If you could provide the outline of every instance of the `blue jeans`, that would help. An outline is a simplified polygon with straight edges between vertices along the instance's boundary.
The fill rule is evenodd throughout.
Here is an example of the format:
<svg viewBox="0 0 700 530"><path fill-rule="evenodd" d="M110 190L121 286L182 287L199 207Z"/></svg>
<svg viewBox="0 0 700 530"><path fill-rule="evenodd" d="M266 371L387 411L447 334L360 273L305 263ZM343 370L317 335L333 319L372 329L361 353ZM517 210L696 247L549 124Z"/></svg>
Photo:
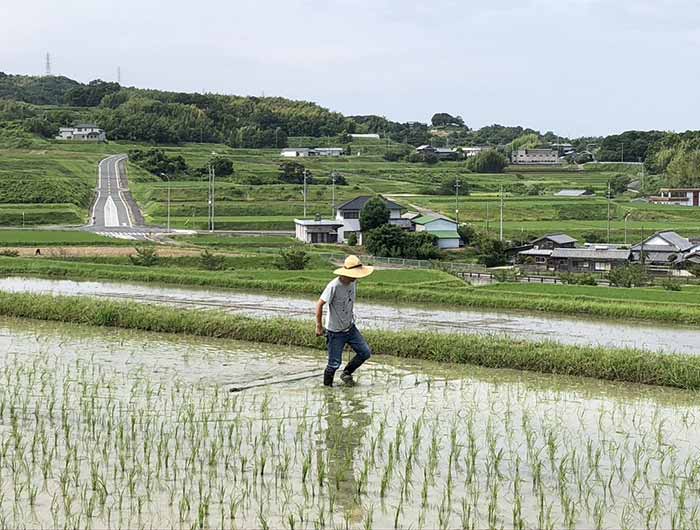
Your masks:
<svg viewBox="0 0 700 530"><path fill-rule="evenodd" d="M342 332L334 332L327 329L328 366L327 364L326 373L333 374L337 371L342 362L342 354L346 344L349 344L356 354L358 365L370 358L372 354L371 349L355 325L353 325L348 331Z"/></svg>

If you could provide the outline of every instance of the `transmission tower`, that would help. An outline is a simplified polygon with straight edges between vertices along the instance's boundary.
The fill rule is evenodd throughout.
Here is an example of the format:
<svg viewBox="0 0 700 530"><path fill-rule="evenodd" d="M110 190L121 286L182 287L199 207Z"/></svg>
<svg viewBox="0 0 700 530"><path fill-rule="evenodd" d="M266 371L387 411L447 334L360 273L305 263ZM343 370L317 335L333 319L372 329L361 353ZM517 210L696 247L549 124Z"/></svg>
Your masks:
<svg viewBox="0 0 700 530"><path fill-rule="evenodd" d="M50 55L47 51L46 55L45 66L45 75L47 76L51 76L51 64Z"/></svg>
<svg viewBox="0 0 700 530"><path fill-rule="evenodd" d="M119 65L117 68L117 83L121 85L121 69Z"/></svg>

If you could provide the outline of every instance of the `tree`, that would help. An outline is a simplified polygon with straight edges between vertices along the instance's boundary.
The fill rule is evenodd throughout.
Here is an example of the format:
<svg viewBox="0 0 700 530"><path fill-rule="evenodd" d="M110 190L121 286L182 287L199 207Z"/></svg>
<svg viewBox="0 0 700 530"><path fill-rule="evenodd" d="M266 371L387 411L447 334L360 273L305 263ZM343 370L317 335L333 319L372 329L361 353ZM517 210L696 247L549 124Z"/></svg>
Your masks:
<svg viewBox="0 0 700 530"><path fill-rule="evenodd" d="M129 255L129 259L133 265L148 267L157 265L159 262L159 258L155 247L151 245L140 245L135 248L136 254Z"/></svg>
<svg viewBox="0 0 700 530"><path fill-rule="evenodd" d="M617 174L611 178L610 182L610 186L611 192L613 196L621 194L627 191L627 185L631 182L631 178L627 175L623 174Z"/></svg>
<svg viewBox="0 0 700 530"><path fill-rule="evenodd" d="M611 285L617 287L624 287L628 288L635 287L641 287L650 283L650 278L643 266L635 264L636 265L629 265L612 269L608 274L608 279Z"/></svg>
<svg viewBox="0 0 700 530"><path fill-rule="evenodd" d="M360 228L363 233L388 223L390 216L390 212L384 200L380 196L375 196L366 202L360 213Z"/></svg>
<svg viewBox="0 0 700 530"><path fill-rule="evenodd" d="M201 267L205 269L210 271L219 270L223 269L225 262L225 258L223 255L219 255L211 253L207 248L200 255L199 260Z"/></svg>
<svg viewBox="0 0 700 530"><path fill-rule="evenodd" d="M292 161L288 161L280 164L279 169L280 172L278 177L280 182L292 184L303 184L304 180L304 174L307 174L307 184L311 184L315 183L312 174L300 163Z"/></svg>
<svg viewBox="0 0 700 530"><path fill-rule="evenodd" d="M502 173L509 163L508 159L501 153L494 149L488 149L467 160L466 167L473 172L478 173Z"/></svg>
<svg viewBox="0 0 700 530"><path fill-rule="evenodd" d="M447 113L437 113L432 116L431 122L434 127L442 127L449 126L464 127L465 125L463 119L459 116L453 116Z"/></svg>
<svg viewBox="0 0 700 530"><path fill-rule="evenodd" d="M694 187L700 185L700 152L696 151L689 152L678 150L666 167L666 177L667 185L671 187Z"/></svg>
<svg viewBox="0 0 700 530"><path fill-rule="evenodd" d="M466 223L459 225L457 230L460 237L465 244L468 245L476 241L478 235L474 227L470 224Z"/></svg>
<svg viewBox="0 0 700 530"><path fill-rule="evenodd" d="M440 184L436 191L436 194L441 195L455 195L455 184L459 179L459 194L467 197L470 193L470 188L468 182L458 177L450 177L443 180Z"/></svg>
<svg viewBox="0 0 700 530"><path fill-rule="evenodd" d="M349 236L348 235L347 244L350 246L355 246L358 244L358 240L357 236L355 232L351 232Z"/></svg>
<svg viewBox="0 0 700 530"><path fill-rule="evenodd" d="M488 267L493 267L507 264L506 243L507 242L485 236L479 239L478 244L479 249L478 261Z"/></svg>
<svg viewBox="0 0 700 530"><path fill-rule="evenodd" d="M213 168L216 176L218 177L225 176L231 176L234 172L233 162L227 158L218 156L214 156L209 162Z"/></svg>
<svg viewBox="0 0 700 530"><path fill-rule="evenodd" d="M335 176L335 185L341 186L345 186L349 184L348 183L346 179L342 174L335 172L329 176L324 182L324 184L328 185L332 185L333 183L333 179Z"/></svg>
<svg viewBox="0 0 700 530"><path fill-rule="evenodd" d="M367 232L364 236L364 245L369 253L376 256L393 257L402 257L408 235L403 229L395 225L385 224Z"/></svg>

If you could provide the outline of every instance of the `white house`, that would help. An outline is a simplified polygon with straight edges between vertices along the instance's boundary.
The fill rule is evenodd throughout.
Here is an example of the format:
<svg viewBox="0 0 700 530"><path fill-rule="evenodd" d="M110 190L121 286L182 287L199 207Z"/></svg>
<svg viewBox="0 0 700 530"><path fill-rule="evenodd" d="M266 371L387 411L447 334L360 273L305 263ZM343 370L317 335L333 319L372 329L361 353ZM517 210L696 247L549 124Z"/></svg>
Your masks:
<svg viewBox="0 0 700 530"><path fill-rule="evenodd" d="M700 206L700 188L660 188L660 195L656 197L650 197L649 201L658 204L669 204L683 206Z"/></svg>
<svg viewBox="0 0 700 530"><path fill-rule="evenodd" d="M512 161L514 164L533 165L554 165L560 163L558 151L555 149L519 149L512 154Z"/></svg>
<svg viewBox="0 0 700 530"><path fill-rule="evenodd" d="M437 236L439 248L446 249L459 248L460 244L460 237L457 231L458 225L455 221L442 217L425 216L421 216L411 220L414 226L416 232L427 232Z"/></svg>
<svg viewBox="0 0 700 530"><path fill-rule="evenodd" d="M338 230L343 226L342 222L331 220L323 220L319 219L313 220L305 220L295 219L295 238L305 243L338 243Z"/></svg>
<svg viewBox="0 0 700 530"><path fill-rule="evenodd" d="M298 157L305 157L312 156L310 153L311 149L307 148L285 148L280 152L280 156L283 157L293 158Z"/></svg>
<svg viewBox="0 0 700 530"><path fill-rule="evenodd" d="M78 124L73 127L61 127L55 139L62 140L91 141L106 141L106 136L105 131L93 124Z"/></svg>
<svg viewBox="0 0 700 530"><path fill-rule="evenodd" d="M471 147L464 147L460 148L464 157L469 158L476 156L489 147L473 146Z"/></svg>
<svg viewBox="0 0 700 530"><path fill-rule="evenodd" d="M343 148L286 148L281 150L280 155L282 157L287 157L291 158L300 157L310 157L321 156L325 157L332 156L342 156L345 151Z"/></svg>
<svg viewBox="0 0 700 530"><path fill-rule="evenodd" d="M313 151L315 152L315 156L342 156L345 151L343 148L315 148Z"/></svg>
<svg viewBox="0 0 700 530"><path fill-rule="evenodd" d="M373 134L350 134L350 137L354 139L380 139L380 135L372 133Z"/></svg>
<svg viewBox="0 0 700 530"><path fill-rule="evenodd" d="M364 206L372 197L370 196L359 196L338 206L336 210L336 220L342 223L342 227L338 229L338 241L343 243L347 242L349 235L354 233L361 244L362 237L359 220L361 211ZM398 204L385 198L380 196L387 206L390 213L389 223L409 229L411 225L410 221L401 217L402 207Z"/></svg>

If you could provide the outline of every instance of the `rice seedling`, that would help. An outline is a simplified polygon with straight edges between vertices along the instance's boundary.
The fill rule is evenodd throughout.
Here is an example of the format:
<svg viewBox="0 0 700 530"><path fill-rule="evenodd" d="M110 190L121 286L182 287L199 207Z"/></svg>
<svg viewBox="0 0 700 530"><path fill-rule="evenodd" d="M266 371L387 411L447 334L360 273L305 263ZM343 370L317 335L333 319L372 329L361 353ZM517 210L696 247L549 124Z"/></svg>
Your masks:
<svg viewBox="0 0 700 530"><path fill-rule="evenodd" d="M221 360L240 362L242 375L266 369L272 360L290 355L290 348L205 340L121 332L117 340L94 328L74 338L67 326L52 325L29 333L6 326L0 336L0 406L0 525L87 528L119 527L228 528L442 528L673 528L694 527L700 505L695 491L700 469L695 445L700 429L695 421L695 393L630 386L451 366L448 370L427 362L402 370L380 362L364 373L360 387L323 390L315 381L230 394L221 385ZM319 362L314 351L293 350L297 362ZM160 356L160 361L150 359L143 351Z"/></svg>

